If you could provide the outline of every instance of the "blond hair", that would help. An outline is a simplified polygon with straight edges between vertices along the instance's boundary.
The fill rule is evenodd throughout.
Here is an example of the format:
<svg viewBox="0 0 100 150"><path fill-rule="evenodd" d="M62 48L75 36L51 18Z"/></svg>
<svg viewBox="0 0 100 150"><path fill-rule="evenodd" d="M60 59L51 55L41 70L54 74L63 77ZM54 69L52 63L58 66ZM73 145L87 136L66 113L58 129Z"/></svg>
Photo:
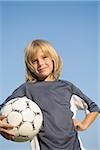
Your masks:
<svg viewBox="0 0 100 150"><path fill-rule="evenodd" d="M37 78L35 74L34 73L34 68L32 66L32 62L34 59L37 53L37 51L42 50L42 52L51 58L53 62L54 67L53 69L52 76L54 80L55 78L55 80L59 79L59 78L61 71L62 65L61 60L59 56L55 50L49 42L45 40L43 40L37 39L39 40L34 40L30 43L28 45L25 49L25 57L26 73L26 81L37 81Z"/></svg>

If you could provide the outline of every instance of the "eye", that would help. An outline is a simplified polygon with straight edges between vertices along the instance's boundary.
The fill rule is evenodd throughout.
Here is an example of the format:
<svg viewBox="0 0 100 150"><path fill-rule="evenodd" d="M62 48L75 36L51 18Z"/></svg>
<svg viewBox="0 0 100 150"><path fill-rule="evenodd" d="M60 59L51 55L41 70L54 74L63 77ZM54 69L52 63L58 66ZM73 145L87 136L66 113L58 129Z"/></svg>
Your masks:
<svg viewBox="0 0 100 150"><path fill-rule="evenodd" d="M43 56L43 59L49 58L47 56Z"/></svg>
<svg viewBox="0 0 100 150"><path fill-rule="evenodd" d="M37 63L37 59L36 59L32 61L32 65L33 64Z"/></svg>

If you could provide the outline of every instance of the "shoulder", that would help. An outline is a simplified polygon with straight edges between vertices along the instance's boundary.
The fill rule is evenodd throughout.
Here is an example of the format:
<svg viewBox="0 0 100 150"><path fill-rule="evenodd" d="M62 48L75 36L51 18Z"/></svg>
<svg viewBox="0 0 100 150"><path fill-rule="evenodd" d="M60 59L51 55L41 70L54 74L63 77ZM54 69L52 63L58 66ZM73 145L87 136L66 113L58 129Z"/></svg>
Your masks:
<svg viewBox="0 0 100 150"><path fill-rule="evenodd" d="M73 86L73 83L69 81L65 80L59 80L60 82L68 86Z"/></svg>
<svg viewBox="0 0 100 150"><path fill-rule="evenodd" d="M16 88L13 92L13 93L17 91L24 90L25 90L26 86L27 83L25 82L23 83L17 87Z"/></svg>

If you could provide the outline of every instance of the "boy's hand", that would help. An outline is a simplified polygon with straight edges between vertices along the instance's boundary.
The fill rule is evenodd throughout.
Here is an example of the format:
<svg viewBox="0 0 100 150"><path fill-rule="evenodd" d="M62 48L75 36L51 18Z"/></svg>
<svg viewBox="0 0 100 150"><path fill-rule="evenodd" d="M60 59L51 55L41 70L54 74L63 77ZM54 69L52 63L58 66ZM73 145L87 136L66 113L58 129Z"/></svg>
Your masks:
<svg viewBox="0 0 100 150"><path fill-rule="evenodd" d="M82 122L76 119L73 120L75 128L76 128L76 130L80 131L84 131L85 130L93 123L97 116L98 116L99 112L90 112L90 113L86 115Z"/></svg>
<svg viewBox="0 0 100 150"><path fill-rule="evenodd" d="M84 124L82 124L82 122L77 119L73 119L74 126L77 131L82 131L86 130L86 128Z"/></svg>
<svg viewBox="0 0 100 150"><path fill-rule="evenodd" d="M7 117L6 116L0 116L0 134L7 139L11 140L9 139L13 140L15 138L15 134L13 132L9 131L9 129L13 129L13 126L8 124L9 123L5 123L4 124L3 119Z"/></svg>

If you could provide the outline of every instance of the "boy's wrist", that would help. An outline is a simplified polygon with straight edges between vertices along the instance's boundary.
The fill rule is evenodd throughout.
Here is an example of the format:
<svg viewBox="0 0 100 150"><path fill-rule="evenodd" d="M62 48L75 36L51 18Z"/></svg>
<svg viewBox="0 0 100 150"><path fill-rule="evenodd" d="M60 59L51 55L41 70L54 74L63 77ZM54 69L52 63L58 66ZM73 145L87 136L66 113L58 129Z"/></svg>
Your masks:
<svg viewBox="0 0 100 150"><path fill-rule="evenodd" d="M85 130L88 128L88 124L84 121L80 122L82 123L82 127L84 131Z"/></svg>

